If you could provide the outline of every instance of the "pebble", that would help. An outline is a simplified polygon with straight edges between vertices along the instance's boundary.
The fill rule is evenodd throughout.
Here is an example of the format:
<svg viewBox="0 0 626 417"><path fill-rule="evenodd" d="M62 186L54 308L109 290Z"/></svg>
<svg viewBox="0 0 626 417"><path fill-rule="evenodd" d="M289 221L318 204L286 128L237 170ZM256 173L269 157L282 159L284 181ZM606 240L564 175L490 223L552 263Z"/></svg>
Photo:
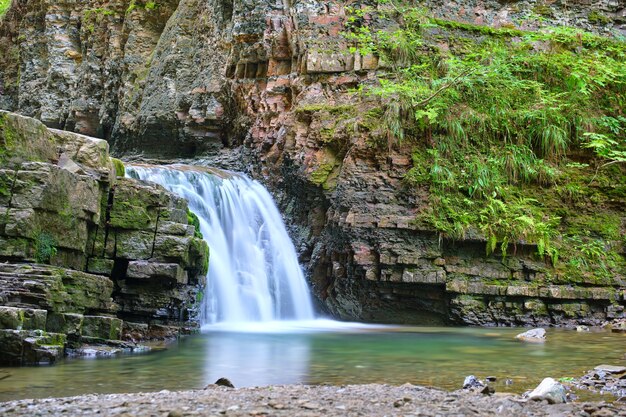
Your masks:
<svg viewBox="0 0 626 417"><path fill-rule="evenodd" d="M61 399L23 400L0 403L0 416L23 417L111 416L120 415L113 412L123 404L127 407L127 414L134 417L167 416L177 411L186 416L204 416L221 414L242 416L249 415L269 415L283 417L298 415L325 416L359 415L363 416L408 415L452 417L462 415L499 415L515 417L536 417L585 415L585 407L593 412L587 415L626 417L626 403L571 403L548 405L544 402L524 401L518 396L506 394L487 396L462 390L451 392L423 387L370 384L366 385L350 385L341 387L325 386L284 385L270 387L225 389L217 386L211 386L204 390L157 393L141 393L106 395L87 395Z"/></svg>

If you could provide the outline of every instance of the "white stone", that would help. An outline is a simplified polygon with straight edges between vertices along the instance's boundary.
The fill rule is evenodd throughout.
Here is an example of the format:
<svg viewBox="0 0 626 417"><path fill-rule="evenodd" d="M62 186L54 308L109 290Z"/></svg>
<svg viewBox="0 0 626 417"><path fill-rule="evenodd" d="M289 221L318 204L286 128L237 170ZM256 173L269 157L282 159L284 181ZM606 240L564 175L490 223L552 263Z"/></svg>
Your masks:
<svg viewBox="0 0 626 417"><path fill-rule="evenodd" d="M566 401L565 387L561 384L552 378L545 378L528 396L529 399L539 401L543 400L547 400L550 404L565 403Z"/></svg>

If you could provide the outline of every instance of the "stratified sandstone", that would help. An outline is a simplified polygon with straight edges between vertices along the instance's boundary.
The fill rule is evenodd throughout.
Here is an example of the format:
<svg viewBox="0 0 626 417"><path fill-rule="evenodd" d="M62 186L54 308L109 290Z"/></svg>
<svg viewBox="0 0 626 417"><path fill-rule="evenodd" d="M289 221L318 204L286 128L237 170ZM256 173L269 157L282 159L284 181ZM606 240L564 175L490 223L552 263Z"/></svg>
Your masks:
<svg viewBox="0 0 626 417"><path fill-rule="evenodd" d="M194 226L187 225L187 203L158 186L116 176L105 141L67 132L50 130L37 120L0 111L0 140L2 144L0 178L0 260L0 340L1 362L29 364L54 361L66 346L76 347L83 343L97 343L123 339L123 333L134 339L150 337L151 328L162 337L176 332L193 330L198 324L198 306L196 300L204 282L208 252L205 242L194 237Z"/></svg>

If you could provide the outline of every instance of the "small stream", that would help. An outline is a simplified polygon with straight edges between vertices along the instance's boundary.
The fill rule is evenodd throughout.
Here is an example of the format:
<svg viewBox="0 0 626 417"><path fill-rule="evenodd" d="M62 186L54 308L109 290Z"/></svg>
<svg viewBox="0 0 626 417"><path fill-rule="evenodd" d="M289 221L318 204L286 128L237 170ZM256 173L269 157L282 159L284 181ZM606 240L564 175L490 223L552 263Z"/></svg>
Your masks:
<svg viewBox="0 0 626 417"><path fill-rule="evenodd" d="M548 329L548 341L542 344L524 343L513 338L521 329L388 327L342 324L334 322L317 321L277 327L266 326L259 332L221 331L218 327L169 345L164 349L103 359L66 359L53 366L43 367L0 368L0 376L11 375L0 381L0 401L25 398L68 396L90 393L104 393L198 389L223 377L228 377L237 387L276 384L350 384L383 383L399 385L406 382L449 389L459 389L466 375L473 374L481 378L491 375L498 377L496 391L520 393L535 386L545 377L575 377L601 363L624 364L625 334L605 332L579 333L571 330ZM508 378L513 382L509 386L504 383Z"/></svg>

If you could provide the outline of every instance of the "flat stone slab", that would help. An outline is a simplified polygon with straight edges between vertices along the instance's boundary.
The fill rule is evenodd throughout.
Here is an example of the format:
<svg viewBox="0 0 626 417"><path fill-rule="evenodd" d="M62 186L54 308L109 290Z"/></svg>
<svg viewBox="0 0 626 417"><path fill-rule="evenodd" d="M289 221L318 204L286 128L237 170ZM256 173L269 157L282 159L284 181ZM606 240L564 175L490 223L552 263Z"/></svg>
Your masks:
<svg viewBox="0 0 626 417"><path fill-rule="evenodd" d="M597 366L593 369L596 371L600 371L610 373L617 373L617 374L626 372L626 367L624 366L606 365L605 364Z"/></svg>

